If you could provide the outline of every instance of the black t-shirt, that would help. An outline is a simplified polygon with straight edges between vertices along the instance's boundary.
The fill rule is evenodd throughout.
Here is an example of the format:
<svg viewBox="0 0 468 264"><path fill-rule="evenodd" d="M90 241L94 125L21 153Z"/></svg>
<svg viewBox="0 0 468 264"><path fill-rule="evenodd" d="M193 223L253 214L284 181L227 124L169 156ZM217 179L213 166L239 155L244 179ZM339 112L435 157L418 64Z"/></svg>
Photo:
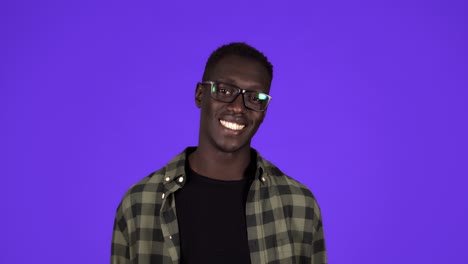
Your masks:
<svg viewBox="0 0 468 264"><path fill-rule="evenodd" d="M187 181L183 187L175 193L176 208L180 235L182 264L220 264L239 264L250 263L250 258L245 217L245 204L254 171L254 161L246 172L247 177L242 180L230 181L217 180L200 175L191 170L187 161Z"/></svg>

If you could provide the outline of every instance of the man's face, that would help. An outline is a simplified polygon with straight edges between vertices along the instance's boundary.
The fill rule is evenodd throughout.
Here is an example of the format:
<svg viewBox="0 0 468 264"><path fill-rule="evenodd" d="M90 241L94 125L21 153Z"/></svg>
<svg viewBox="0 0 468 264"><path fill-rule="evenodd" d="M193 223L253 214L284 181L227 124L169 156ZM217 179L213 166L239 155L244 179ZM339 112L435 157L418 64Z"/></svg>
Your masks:
<svg viewBox="0 0 468 264"><path fill-rule="evenodd" d="M265 112L258 112L247 109L244 105L242 93L239 95L234 102L230 103L219 102L211 98L209 85L197 85L195 100L197 104L201 109L200 132L200 145L204 144L223 152L234 152L246 148L250 148L250 142L265 117ZM235 85L243 89L256 91L268 94L270 86L270 78L268 72L262 64L252 59L247 58L234 55L230 55L223 58L214 66L208 74L208 81L215 81Z"/></svg>

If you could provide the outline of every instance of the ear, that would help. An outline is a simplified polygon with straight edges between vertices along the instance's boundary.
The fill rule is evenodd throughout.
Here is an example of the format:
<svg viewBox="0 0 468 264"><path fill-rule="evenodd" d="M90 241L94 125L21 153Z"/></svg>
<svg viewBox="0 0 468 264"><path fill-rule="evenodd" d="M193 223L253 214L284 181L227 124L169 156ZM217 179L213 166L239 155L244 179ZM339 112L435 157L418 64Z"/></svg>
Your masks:
<svg viewBox="0 0 468 264"><path fill-rule="evenodd" d="M195 91L195 102L197 107L200 108L201 108L202 101L203 95L203 88L201 83L197 83Z"/></svg>

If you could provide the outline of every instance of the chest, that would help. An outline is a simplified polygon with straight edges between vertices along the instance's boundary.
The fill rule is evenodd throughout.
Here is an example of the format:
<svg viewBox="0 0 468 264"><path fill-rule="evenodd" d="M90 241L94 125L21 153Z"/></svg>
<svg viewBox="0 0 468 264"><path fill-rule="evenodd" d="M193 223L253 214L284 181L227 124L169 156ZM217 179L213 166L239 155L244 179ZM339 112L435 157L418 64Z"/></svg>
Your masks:
<svg viewBox="0 0 468 264"><path fill-rule="evenodd" d="M245 202L248 191L248 187L244 181L221 182L200 179L191 182L175 193L175 200L180 241L180 249L182 263L231 263L235 264L250 263L250 256L248 244L247 231L245 212Z"/></svg>

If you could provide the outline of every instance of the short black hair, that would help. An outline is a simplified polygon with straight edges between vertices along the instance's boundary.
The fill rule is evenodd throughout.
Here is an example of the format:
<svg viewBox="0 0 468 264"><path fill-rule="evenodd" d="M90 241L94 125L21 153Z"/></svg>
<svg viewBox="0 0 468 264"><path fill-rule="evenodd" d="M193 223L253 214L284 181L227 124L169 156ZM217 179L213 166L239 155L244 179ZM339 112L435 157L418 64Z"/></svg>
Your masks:
<svg viewBox="0 0 468 264"><path fill-rule="evenodd" d="M259 62L264 66L268 73L270 77L270 83L273 78L273 66L268 59L264 54L253 47L243 42L233 42L221 46L214 51L207 60L203 76L203 81L207 81L208 75L209 73L216 64L218 62L223 58L229 55L235 55L255 60Z"/></svg>

